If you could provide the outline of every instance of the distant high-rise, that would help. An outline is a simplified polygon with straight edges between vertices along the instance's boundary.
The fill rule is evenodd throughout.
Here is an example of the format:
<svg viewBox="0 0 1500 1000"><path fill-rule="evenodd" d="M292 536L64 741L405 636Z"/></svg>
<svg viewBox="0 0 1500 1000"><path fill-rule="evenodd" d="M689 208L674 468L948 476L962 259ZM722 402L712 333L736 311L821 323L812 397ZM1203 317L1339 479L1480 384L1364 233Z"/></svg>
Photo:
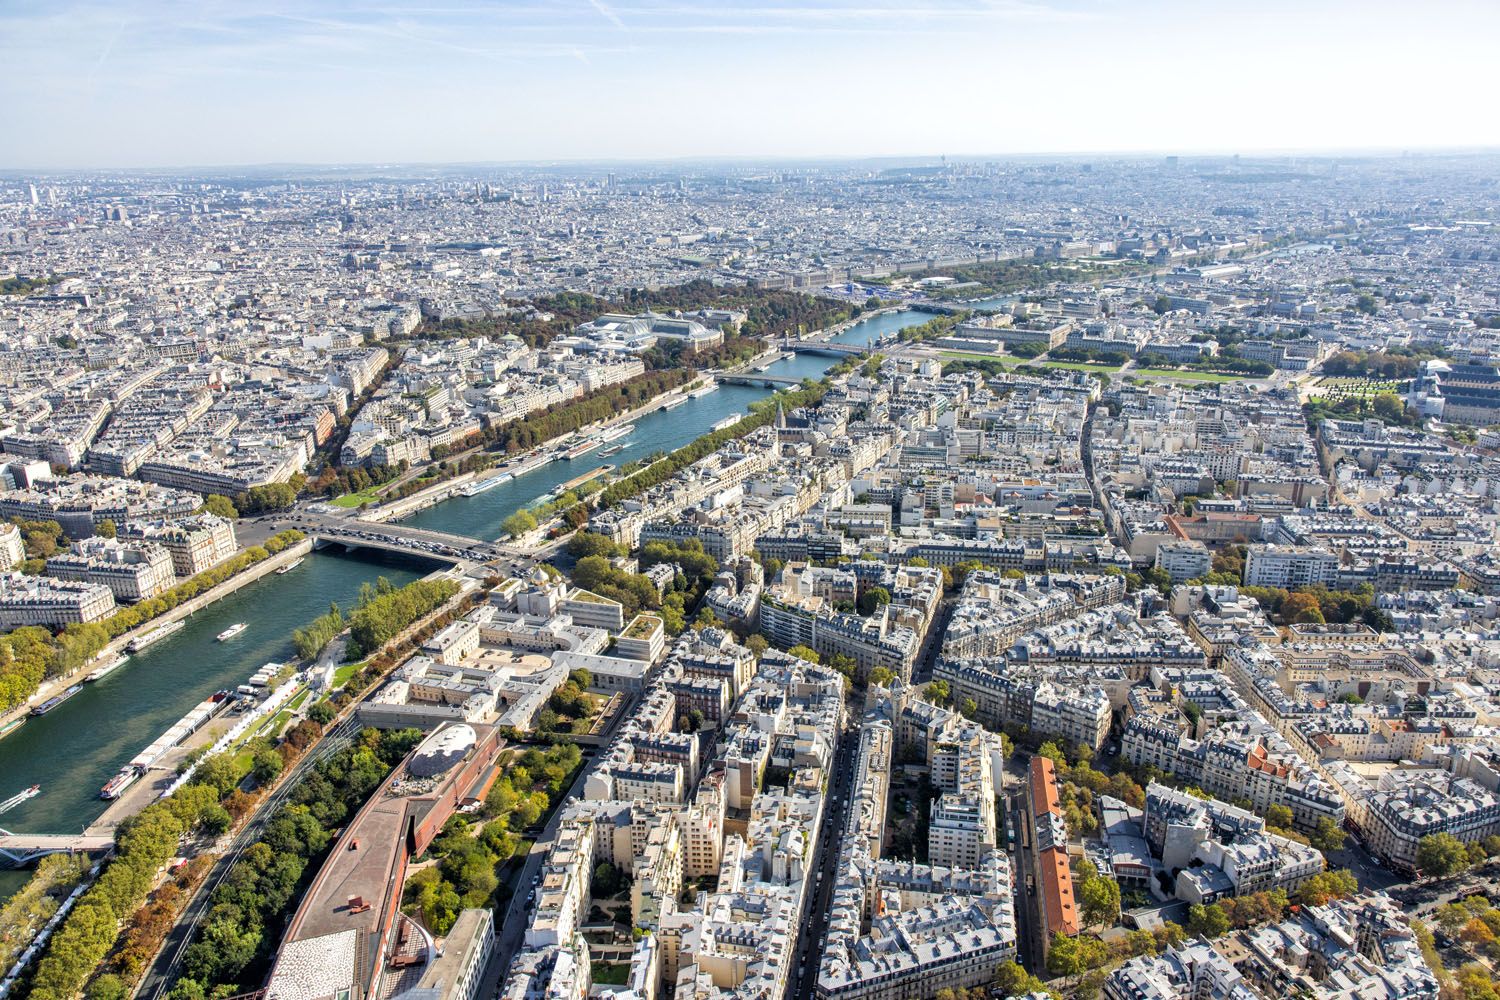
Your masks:
<svg viewBox="0 0 1500 1000"><path fill-rule="evenodd" d="M39 196L35 184L29 184L29 193L30 203L34 206L39 205Z"/></svg>

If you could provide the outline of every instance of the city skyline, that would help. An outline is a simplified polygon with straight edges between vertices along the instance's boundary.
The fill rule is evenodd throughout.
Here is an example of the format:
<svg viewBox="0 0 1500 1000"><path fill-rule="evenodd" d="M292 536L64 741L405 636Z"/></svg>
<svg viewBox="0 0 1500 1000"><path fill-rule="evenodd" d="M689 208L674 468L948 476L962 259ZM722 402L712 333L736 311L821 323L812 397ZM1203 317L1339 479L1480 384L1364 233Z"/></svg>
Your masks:
<svg viewBox="0 0 1500 1000"><path fill-rule="evenodd" d="M473 163L825 159L1039 155L1470 150L1500 145L1500 126L1480 112L1485 40L1500 30L1500 12L1486 5L1453 1L1424 5L1419 16L1400 4L1268 4L1203 14L1175 0L1129 5L1108 2L876 3L828 0L808 6L579 2L425 7L342 3L229 5L135 4L126 9L71 2L36 11L0 6L0 51L7 63L12 143L0 166L12 170L203 167L255 164Z"/></svg>

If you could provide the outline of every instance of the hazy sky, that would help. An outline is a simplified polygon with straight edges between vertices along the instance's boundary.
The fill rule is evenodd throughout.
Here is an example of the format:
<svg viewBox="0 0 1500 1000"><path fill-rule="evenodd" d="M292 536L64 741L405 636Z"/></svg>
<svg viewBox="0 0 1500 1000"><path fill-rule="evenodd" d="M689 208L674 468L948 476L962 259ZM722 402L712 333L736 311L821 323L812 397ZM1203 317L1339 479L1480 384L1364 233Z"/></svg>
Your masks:
<svg viewBox="0 0 1500 1000"><path fill-rule="evenodd" d="M1500 35L1500 0L990 0L773 0L728 4L710 0L518 0L506 3L195 0L0 0L0 168L244 164L287 161L319 163L1084 152L1467 147L1500 145L1494 46Z"/></svg>

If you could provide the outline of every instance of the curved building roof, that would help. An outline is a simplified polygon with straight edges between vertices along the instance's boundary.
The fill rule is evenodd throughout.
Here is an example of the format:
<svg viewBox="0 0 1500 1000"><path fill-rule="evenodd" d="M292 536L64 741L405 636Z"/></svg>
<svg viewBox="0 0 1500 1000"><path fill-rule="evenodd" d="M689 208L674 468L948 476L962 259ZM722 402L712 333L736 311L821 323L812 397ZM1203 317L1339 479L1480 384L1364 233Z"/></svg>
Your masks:
<svg viewBox="0 0 1500 1000"><path fill-rule="evenodd" d="M417 777L435 777L445 773L465 758L477 741L477 735L474 729L465 723L445 727L432 734L418 747L408 766L408 772Z"/></svg>

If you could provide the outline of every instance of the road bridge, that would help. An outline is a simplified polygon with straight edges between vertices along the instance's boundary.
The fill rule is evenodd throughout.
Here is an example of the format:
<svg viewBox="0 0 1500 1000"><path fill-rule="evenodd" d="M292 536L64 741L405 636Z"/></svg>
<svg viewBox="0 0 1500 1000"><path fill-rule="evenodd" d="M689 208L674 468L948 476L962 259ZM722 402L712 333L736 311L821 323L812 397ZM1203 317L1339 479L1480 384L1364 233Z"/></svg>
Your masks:
<svg viewBox="0 0 1500 1000"><path fill-rule="evenodd" d="M351 547L368 547L455 563L488 561L511 553L508 547L466 536L418 528L393 522L378 522L307 511L288 516L290 523L318 542L342 544Z"/></svg>
<svg viewBox="0 0 1500 1000"><path fill-rule="evenodd" d="M47 834L19 834L0 829L0 866L17 868L25 867L50 854L63 853L101 853L112 849L114 845L113 837L101 836Z"/></svg>
<svg viewBox="0 0 1500 1000"><path fill-rule="evenodd" d="M802 379L785 376L778 376L755 373L747 373L731 375L716 375L716 380L721 384L755 387L799 387L802 383Z"/></svg>
<svg viewBox="0 0 1500 1000"><path fill-rule="evenodd" d="M868 350L868 345L851 344L829 341L788 341L784 343L785 349L798 353L816 354L828 356L844 357L865 355Z"/></svg>

